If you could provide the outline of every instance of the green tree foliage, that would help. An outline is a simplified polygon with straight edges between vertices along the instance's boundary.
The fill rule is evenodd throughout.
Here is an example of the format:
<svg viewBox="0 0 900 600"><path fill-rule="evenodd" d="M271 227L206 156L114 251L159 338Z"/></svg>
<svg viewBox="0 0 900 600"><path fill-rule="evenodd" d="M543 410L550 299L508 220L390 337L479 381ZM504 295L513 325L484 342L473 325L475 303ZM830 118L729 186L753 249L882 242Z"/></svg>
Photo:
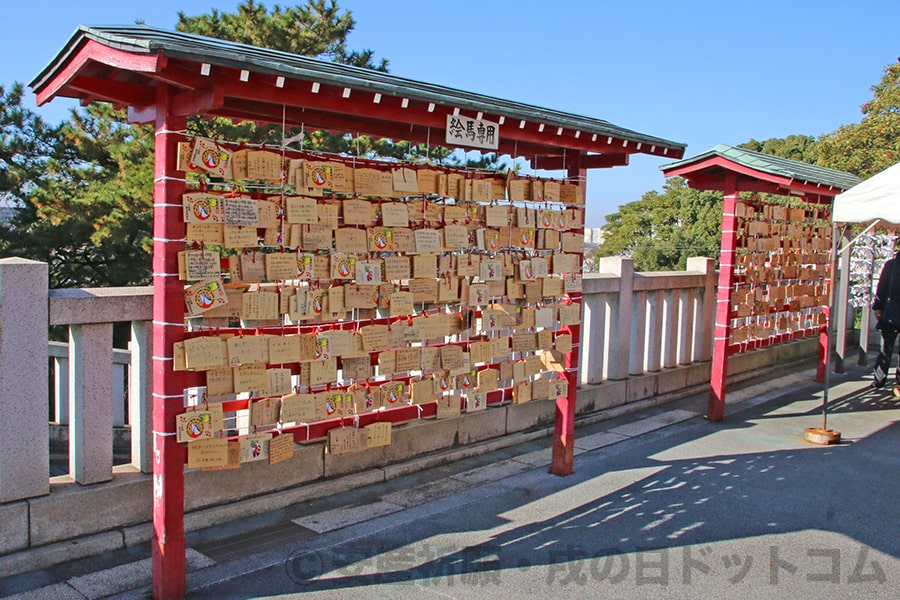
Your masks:
<svg viewBox="0 0 900 600"><path fill-rule="evenodd" d="M819 142L819 165L852 173L863 178L867 178L900 161L900 63L894 63L884 68L882 78L876 85L872 86L873 98L861 107L863 116L860 123L842 126L836 131L821 138Z"/></svg>
<svg viewBox="0 0 900 600"><path fill-rule="evenodd" d="M349 11L341 12L335 0L307 0L307 4L285 7L275 4L270 12L264 4L251 0L244 0L232 14L214 9L208 14L189 16L179 11L176 29L180 31L278 50L364 68L388 71L388 60L382 59L376 65L372 50L347 51L346 38L357 24ZM409 153L409 148L394 144L389 140L375 140L367 136L352 137L320 131L310 131L295 127L284 130L277 124L262 125L247 121L235 124L230 119L218 118L211 119L191 118L188 124L189 133L204 137L259 144L280 145L284 139L298 138L293 147L360 156L388 156L400 158Z"/></svg>
<svg viewBox="0 0 900 600"><path fill-rule="evenodd" d="M717 192L700 192L688 189L683 181L676 178L666 182L663 193L649 192L638 201L621 206L617 212L607 217L605 242L598 248L597 256L623 255L633 257L636 270L663 270L683 267L688 256L700 255L715 257L719 255L722 194ZM863 117L860 123L842 126L835 132L816 138L806 135L796 135L759 141L750 140L739 147L849 172L867 178L900 161L900 62L886 66L881 81L872 87L873 99L862 106ZM766 201L787 202L784 198L766 195Z"/></svg>
<svg viewBox="0 0 900 600"><path fill-rule="evenodd" d="M151 259L144 246L152 218L147 190L152 188L152 163L146 160L153 147L152 133L148 129L126 126L113 116L113 110L107 105L97 104L73 113L71 119L56 127L48 127L34 113L18 105L15 112L33 125L18 132L19 144L31 145L32 151L18 155L31 163L27 169L28 183L18 196L20 210L9 227L2 231L2 253L29 257L49 263L50 285L56 287L79 285L130 285L146 282ZM41 153L31 152L40 147Z"/></svg>
<svg viewBox="0 0 900 600"><path fill-rule="evenodd" d="M0 227L0 254L21 256L49 262L52 287L148 284L150 278L152 218L153 138L152 128L127 124L124 113L99 102L73 111L69 120L52 128L21 104L22 86L16 83L7 94L0 87L0 198L20 208L10 227ZM334 0L308 0L306 4L285 8L276 5L270 13L260 2L244 0L233 14L216 11L193 18L180 13L177 29L380 70L388 68L386 59L374 64L372 51L347 51L346 38L355 25L350 11L341 11ZM279 145L284 135L280 128L216 119L206 122L196 118L189 123L189 133L219 138ZM427 152L425 148L366 138L355 140L309 131L304 138L305 148L399 156ZM440 149L430 149L431 155L440 155Z"/></svg>
<svg viewBox="0 0 900 600"><path fill-rule="evenodd" d="M651 191L644 194L641 200L625 204L614 214L607 216L604 241L597 249L597 257L621 255L633 257L635 269L641 271L675 270L685 268L687 258L693 256L718 256L722 199L721 193L700 191L689 188L686 181L681 178L673 178L666 181L662 193Z"/></svg>
<svg viewBox="0 0 900 600"><path fill-rule="evenodd" d="M803 162L816 164L819 154L819 145L815 137L806 135L790 135L785 138L772 138L761 141L753 139L738 146L741 148Z"/></svg>
<svg viewBox="0 0 900 600"><path fill-rule="evenodd" d="M346 38L357 24L349 11L341 12L335 0L308 0L307 4L290 7L282 7L276 4L270 13L264 5L253 0L246 0L237 7L236 13L222 13L214 8L211 13L197 16L187 16L180 10L176 30L308 56L317 57L335 62L384 71L388 69L388 61L382 58L378 64L373 63L374 54L372 50L348 51L346 47Z"/></svg>
<svg viewBox="0 0 900 600"><path fill-rule="evenodd" d="M15 83L8 91L0 84L0 195L6 203L12 206L23 206L27 199L32 188L31 182L40 174L45 156L52 154L55 143L55 131L33 112L22 106L23 88L22 83ZM8 241L5 236L0 244Z"/></svg>

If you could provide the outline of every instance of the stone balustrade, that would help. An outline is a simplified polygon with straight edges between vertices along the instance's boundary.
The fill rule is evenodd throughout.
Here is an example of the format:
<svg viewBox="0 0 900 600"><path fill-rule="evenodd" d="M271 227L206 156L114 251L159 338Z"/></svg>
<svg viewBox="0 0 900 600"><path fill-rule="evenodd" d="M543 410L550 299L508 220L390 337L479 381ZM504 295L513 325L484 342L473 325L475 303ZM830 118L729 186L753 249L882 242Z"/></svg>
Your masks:
<svg viewBox="0 0 900 600"><path fill-rule="evenodd" d="M46 264L16 258L0 259L0 564L7 553L86 535L101 535L118 529L123 534L109 543L122 545L149 539L150 480L152 441L150 428L152 297L151 287L48 290ZM672 399L700 391L708 381L717 278L712 258L691 258L684 272L635 273L630 258L601 258L598 273L584 275L578 414L582 415L644 399ZM201 522L211 523L210 511L219 506L225 519L231 504L266 493L300 489L299 485L356 472L360 477L388 477L388 471L404 471L403 463L428 452L480 442L535 428L552 429L555 405L551 399L507 406L440 421L424 421L395 429L395 444L347 457L323 455L321 443L298 446L294 460L278 465L249 465L238 472L187 473L186 511L207 511ZM49 421L68 428L68 476L49 477ZM113 429L121 424L130 429L131 463L113 467ZM770 358L732 361L734 370L750 370L784 361L784 350L757 351ZM131 340L127 351L113 349L113 323L130 322ZM68 326L68 344L48 343L48 325ZM86 511L76 523L55 522L81 506ZM794 354L815 356L815 340L811 340Z"/></svg>
<svg viewBox="0 0 900 600"><path fill-rule="evenodd" d="M127 425L131 432L131 464L144 473L150 472L150 361L152 289L148 287L47 290L47 265L15 258L0 260L1 330L2 402L11 408L0 413L0 439L12 448L0 455L0 500L11 501L48 493L47 406L42 382L48 380L46 354L52 359L51 422L67 428L69 476L81 486L110 480L113 476L113 427ZM709 360L715 275L712 259L692 258L685 272L635 273L629 259L603 258L598 273L584 275L584 316L581 347L581 383L588 384ZM131 343L128 351L112 349L113 322L131 322ZM47 324L68 326L69 343L47 343ZM27 434L7 433L27 424Z"/></svg>

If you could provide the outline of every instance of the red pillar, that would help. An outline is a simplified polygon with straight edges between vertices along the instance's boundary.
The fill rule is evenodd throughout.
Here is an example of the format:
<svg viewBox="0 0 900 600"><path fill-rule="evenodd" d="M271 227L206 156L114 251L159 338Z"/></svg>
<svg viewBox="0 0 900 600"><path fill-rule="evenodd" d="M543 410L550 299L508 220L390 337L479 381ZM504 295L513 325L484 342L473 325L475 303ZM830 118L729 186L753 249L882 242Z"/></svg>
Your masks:
<svg viewBox="0 0 900 600"><path fill-rule="evenodd" d="M728 357L728 349L730 333L730 297L734 280L736 233L736 222L735 211L738 195L735 172L727 172L725 181L722 228L722 240L719 264L719 279L717 293L713 357L711 369L711 387L708 407L707 418L712 421L722 421L724 414Z"/></svg>
<svg viewBox="0 0 900 600"><path fill-rule="evenodd" d="M183 598L186 592L184 520L184 473L185 451L174 435L176 414L183 412L183 379L180 373L173 370L173 344L184 338L184 309L183 286L178 277L177 252L184 247L185 228L181 206L185 186L183 182L171 180L176 174L177 144L186 126L186 118L171 116L171 95L168 86L158 83L156 109L153 251L153 405L152 414L153 436L153 526L152 549L152 595L156 600Z"/></svg>
<svg viewBox="0 0 900 600"><path fill-rule="evenodd" d="M581 325L573 325L566 328L572 337L573 349L566 356L565 364L566 370L565 375L568 386L568 396L556 399L556 411L550 473L561 476L573 474L575 427L576 397L579 382L578 369ZM581 155L577 154L571 160L566 173L569 178L576 178L581 187L582 197L586 199L586 169L581 167ZM582 271L583 255L579 255L578 272ZM583 223L579 223L577 230L583 232ZM580 292L572 300L581 301Z"/></svg>
<svg viewBox="0 0 900 600"><path fill-rule="evenodd" d="M816 382L825 382L829 359L830 333L831 327L831 306L824 308L823 312L826 316L827 320L826 324L821 326L818 338L818 353L816 377Z"/></svg>

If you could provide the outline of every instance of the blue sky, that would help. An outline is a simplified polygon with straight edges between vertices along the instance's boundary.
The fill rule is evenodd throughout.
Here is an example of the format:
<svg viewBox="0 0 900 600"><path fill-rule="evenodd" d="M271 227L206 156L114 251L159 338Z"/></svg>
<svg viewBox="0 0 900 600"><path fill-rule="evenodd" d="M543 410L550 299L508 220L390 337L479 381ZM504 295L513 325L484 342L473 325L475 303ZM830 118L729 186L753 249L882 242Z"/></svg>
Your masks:
<svg viewBox="0 0 900 600"><path fill-rule="evenodd" d="M369 48L389 60L392 74L603 119L616 125L687 144L688 157L716 146L794 134L820 135L860 120L859 106L871 98L870 86L878 82L884 67L900 57L900 1L760 0L754 2L557 0L485 1L339 0L339 6L352 12L358 24L349 41L350 49ZM155 27L174 28L179 9L191 15L235 9L239 0L94 0L87 2L32 0L5 5L5 32L0 38L0 85L30 81L56 53L78 25L130 24L140 19ZM657 167L667 161L638 155L629 166L589 172L587 226L600 226L605 215L665 183ZM51 120L60 120L74 104L58 99L40 112Z"/></svg>

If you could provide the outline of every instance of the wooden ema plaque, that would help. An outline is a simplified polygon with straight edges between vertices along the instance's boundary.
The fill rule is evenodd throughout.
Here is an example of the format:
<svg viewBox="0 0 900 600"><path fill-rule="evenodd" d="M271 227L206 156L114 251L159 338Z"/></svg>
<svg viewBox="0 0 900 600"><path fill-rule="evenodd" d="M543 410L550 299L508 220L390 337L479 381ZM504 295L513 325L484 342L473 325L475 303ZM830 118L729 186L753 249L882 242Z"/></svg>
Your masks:
<svg viewBox="0 0 900 600"><path fill-rule="evenodd" d="M568 328L581 322L581 270L583 199L580 186L546 179L509 178L372 161L351 165L338 157L288 155L285 162L276 153L231 149L223 178L250 179L272 190L246 195L191 190L182 198L189 243L179 257L179 272L185 283L185 313L193 325L187 340L176 344L176 367L212 397L234 410L247 410L249 430L239 432L237 461L230 455L231 445L218 443L219 430L203 430L191 459L198 468L234 468L244 462L276 463L291 459L294 441L326 440L328 452L341 456L392 443L390 422L422 418L453 418L462 412L482 411L499 402L522 403L568 393L554 381L573 345ZM797 260L785 259L783 266L806 277L820 242L797 245ZM813 289L773 285L771 298L827 293L809 276ZM754 265L753 279L766 280L769 273ZM754 225L754 238L765 235ZM284 172L285 193L278 187Z"/></svg>

